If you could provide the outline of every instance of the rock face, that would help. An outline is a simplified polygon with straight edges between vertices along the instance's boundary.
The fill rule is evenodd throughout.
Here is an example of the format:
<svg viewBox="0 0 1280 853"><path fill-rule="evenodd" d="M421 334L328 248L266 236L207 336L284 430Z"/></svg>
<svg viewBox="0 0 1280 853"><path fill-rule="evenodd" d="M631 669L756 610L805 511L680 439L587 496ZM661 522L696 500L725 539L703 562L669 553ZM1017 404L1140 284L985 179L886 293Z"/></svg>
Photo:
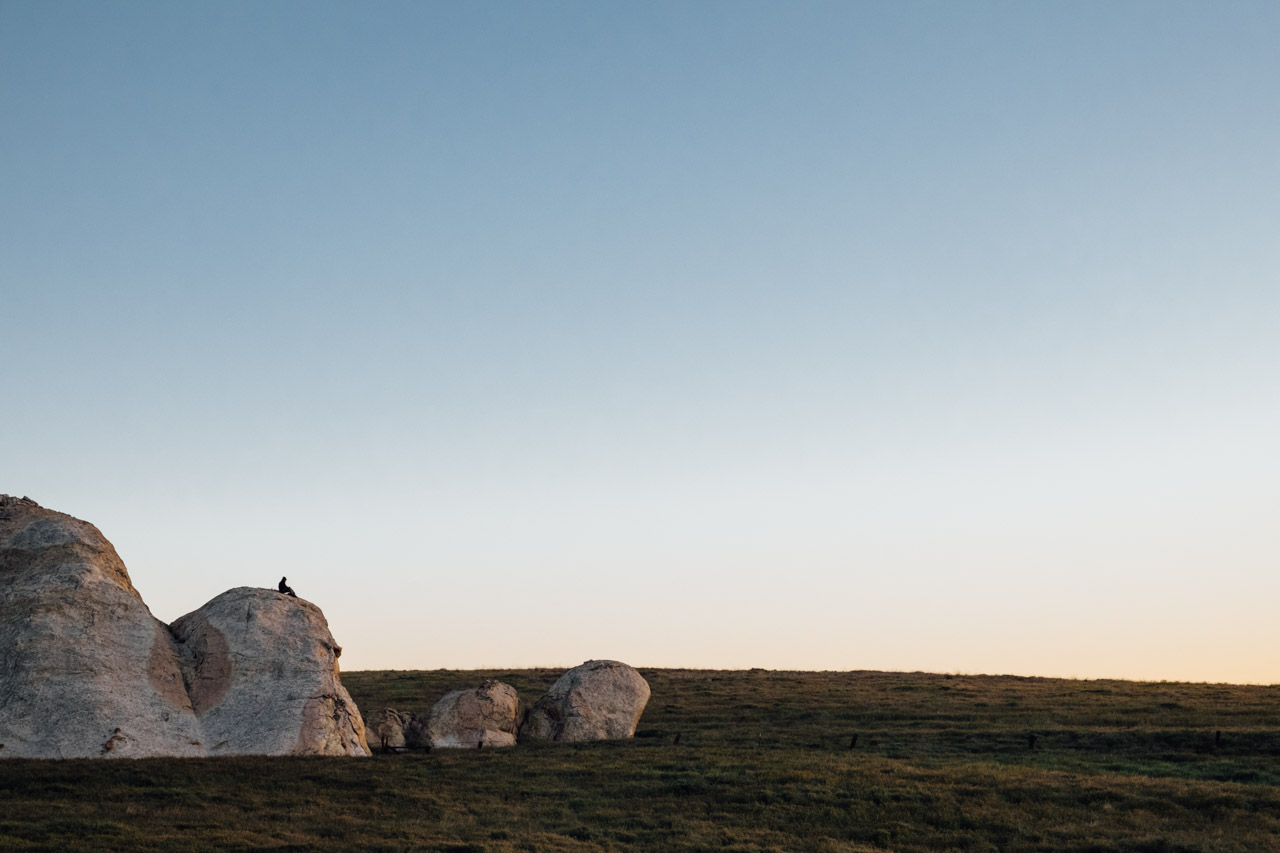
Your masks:
<svg viewBox="0 0 1280 853"><path fill-rule="evenodd" d="M522 737L560 741L587 741L632 737L650 695L650 687L634 668L618 661L594 660L568 670L530 710L519 732Z"/></svg>
<svg viewBox="0 0 1280 853"><path fill-rule="evenodd" d="M337 661L342 649L335 643L320 608L309 602L271 590L240 587L228 591L174 622L171 629L180 649L183 677L205 736L207 754L336 755L369 755L361 714L339 681Z"/></svg>
<svg viewBox="0 0 1280 853"><path fill-rule="evenodd" d="M514 687L490 678L474 689L451 692L440 699L431 710L425 731L433 748L469 748L513 746L516 742L516 735L520 719L520 704L518 695Z"/></svg>
<svg viewBox="0 0 1280 853"><path fill-rule="evenodd" d="M0 758L195 756L239 752L255 754L368 754L359 713L338 680L336 660L339 651L317 606L267 590L236 589L223 595L168 628L149 613L113 547L93 525L24 500L0 495L0 745Z"/></svg>
<svg viewBox="0 0 1280 853"><path fill-rule="evenodd" d="M192 756L204 754L203 736L183 684L174 643L164 624L154 618L135 590L115 549L92 524L43 508L29 500L0 495L0 744L0 757L97 757Z"/></svg>

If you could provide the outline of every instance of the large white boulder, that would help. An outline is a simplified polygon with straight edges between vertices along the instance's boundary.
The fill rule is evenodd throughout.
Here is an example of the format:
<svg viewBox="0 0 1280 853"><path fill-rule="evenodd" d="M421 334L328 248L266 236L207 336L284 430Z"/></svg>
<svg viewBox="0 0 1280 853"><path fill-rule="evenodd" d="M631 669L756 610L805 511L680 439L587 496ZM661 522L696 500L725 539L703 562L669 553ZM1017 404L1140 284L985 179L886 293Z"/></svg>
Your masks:
<svg viewBox="0 0 1280 853"><path fill-rule="evenodd" d="M174 643L165 625L153 617L133 586L116 550L92 524L42 507L29 500L0 495L0 745L0 757L67 758L97 757L194 756L204 754L203 735L184 687Z"/></svg>
<svg viewBox="0 0 1280 853"><path fill-rule="evenodd" d="M519 732L522 737L560 741L586 741L628 738L632 736L650 696L650 688L638 671L624 663L606 660L592 660L566 671L530 710Z"/></svg>
<svg viewBox="0 0 1280 853"><path fill-rule="evenodd" d="M339 680L337 659L341 652L320 609L310 602L267 589L242 587L229 590L174 622L171 629L180 646L183 675L210 754L329 755L369 755L361 714Z"/></svg>
<svg viewBox="0 0 1280 853"><path fill-rule="evenodd" d="M426 727L426 734L433 748L474 748L511 746L515 744L519 719L520 705L517 691L511 686L490 678L474 689L456 691L446 694L431 709Z"/></svg>

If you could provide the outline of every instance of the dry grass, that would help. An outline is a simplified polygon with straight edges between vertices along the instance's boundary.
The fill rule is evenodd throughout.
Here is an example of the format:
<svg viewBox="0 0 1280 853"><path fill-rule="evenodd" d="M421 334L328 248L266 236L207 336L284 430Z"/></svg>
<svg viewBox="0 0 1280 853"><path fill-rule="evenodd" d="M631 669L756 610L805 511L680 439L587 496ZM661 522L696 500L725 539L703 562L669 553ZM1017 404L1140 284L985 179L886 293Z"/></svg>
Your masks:
<svg viewBox="0 0 1280 853"><path fill-rule="evenodd" d="M114 761L0 761L0 849L558 850L1115 851L1259 851L1280 849L1280 688L883 673L815 673L642 670L654 691L636 740L585 745L523 745L510 749L376 757L371 760L292 758ZM559 671L527 670L516 672L362 672L343 675L360 707L425 711L443 692L498 676L534 700Z"/></svg>

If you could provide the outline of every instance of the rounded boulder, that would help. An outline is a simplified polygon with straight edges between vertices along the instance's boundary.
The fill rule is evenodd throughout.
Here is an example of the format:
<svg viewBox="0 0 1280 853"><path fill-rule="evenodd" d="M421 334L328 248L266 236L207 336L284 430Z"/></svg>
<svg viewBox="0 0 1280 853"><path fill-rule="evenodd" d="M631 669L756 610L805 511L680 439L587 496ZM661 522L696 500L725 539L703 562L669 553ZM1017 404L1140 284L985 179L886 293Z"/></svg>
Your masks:
<svg viewBox="0 0 1280 853"><path fill-rule="evenodd" d="M607 660L593 660L568 670L530 710L519 734L525 738L572 742L628 738L632 736L650 696L650 687L636 669L624 663Z"/></svg>
<svg viewBox="0 0 1280 853"><path fill-rule="evenodd" d="M520 714L520 704L518 694L512 686L490 678L476 688L451 692L442 697L431 709L425 732L432 748L474 748L510 746L515 744Z"/></svg>

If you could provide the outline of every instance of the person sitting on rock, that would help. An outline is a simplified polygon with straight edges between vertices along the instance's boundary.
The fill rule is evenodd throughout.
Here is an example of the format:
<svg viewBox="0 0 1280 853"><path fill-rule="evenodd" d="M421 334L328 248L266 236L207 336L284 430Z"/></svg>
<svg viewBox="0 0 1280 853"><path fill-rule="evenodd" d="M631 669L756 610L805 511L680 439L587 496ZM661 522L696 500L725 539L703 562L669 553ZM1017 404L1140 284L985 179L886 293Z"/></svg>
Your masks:
<svg viewBox="0 0 1280 853"><path fill-rule="evenodd" d="M279 583L278 590L282 593L292 597L297 597L293 589L287 585L287 577L282 577Z"/></svg>

